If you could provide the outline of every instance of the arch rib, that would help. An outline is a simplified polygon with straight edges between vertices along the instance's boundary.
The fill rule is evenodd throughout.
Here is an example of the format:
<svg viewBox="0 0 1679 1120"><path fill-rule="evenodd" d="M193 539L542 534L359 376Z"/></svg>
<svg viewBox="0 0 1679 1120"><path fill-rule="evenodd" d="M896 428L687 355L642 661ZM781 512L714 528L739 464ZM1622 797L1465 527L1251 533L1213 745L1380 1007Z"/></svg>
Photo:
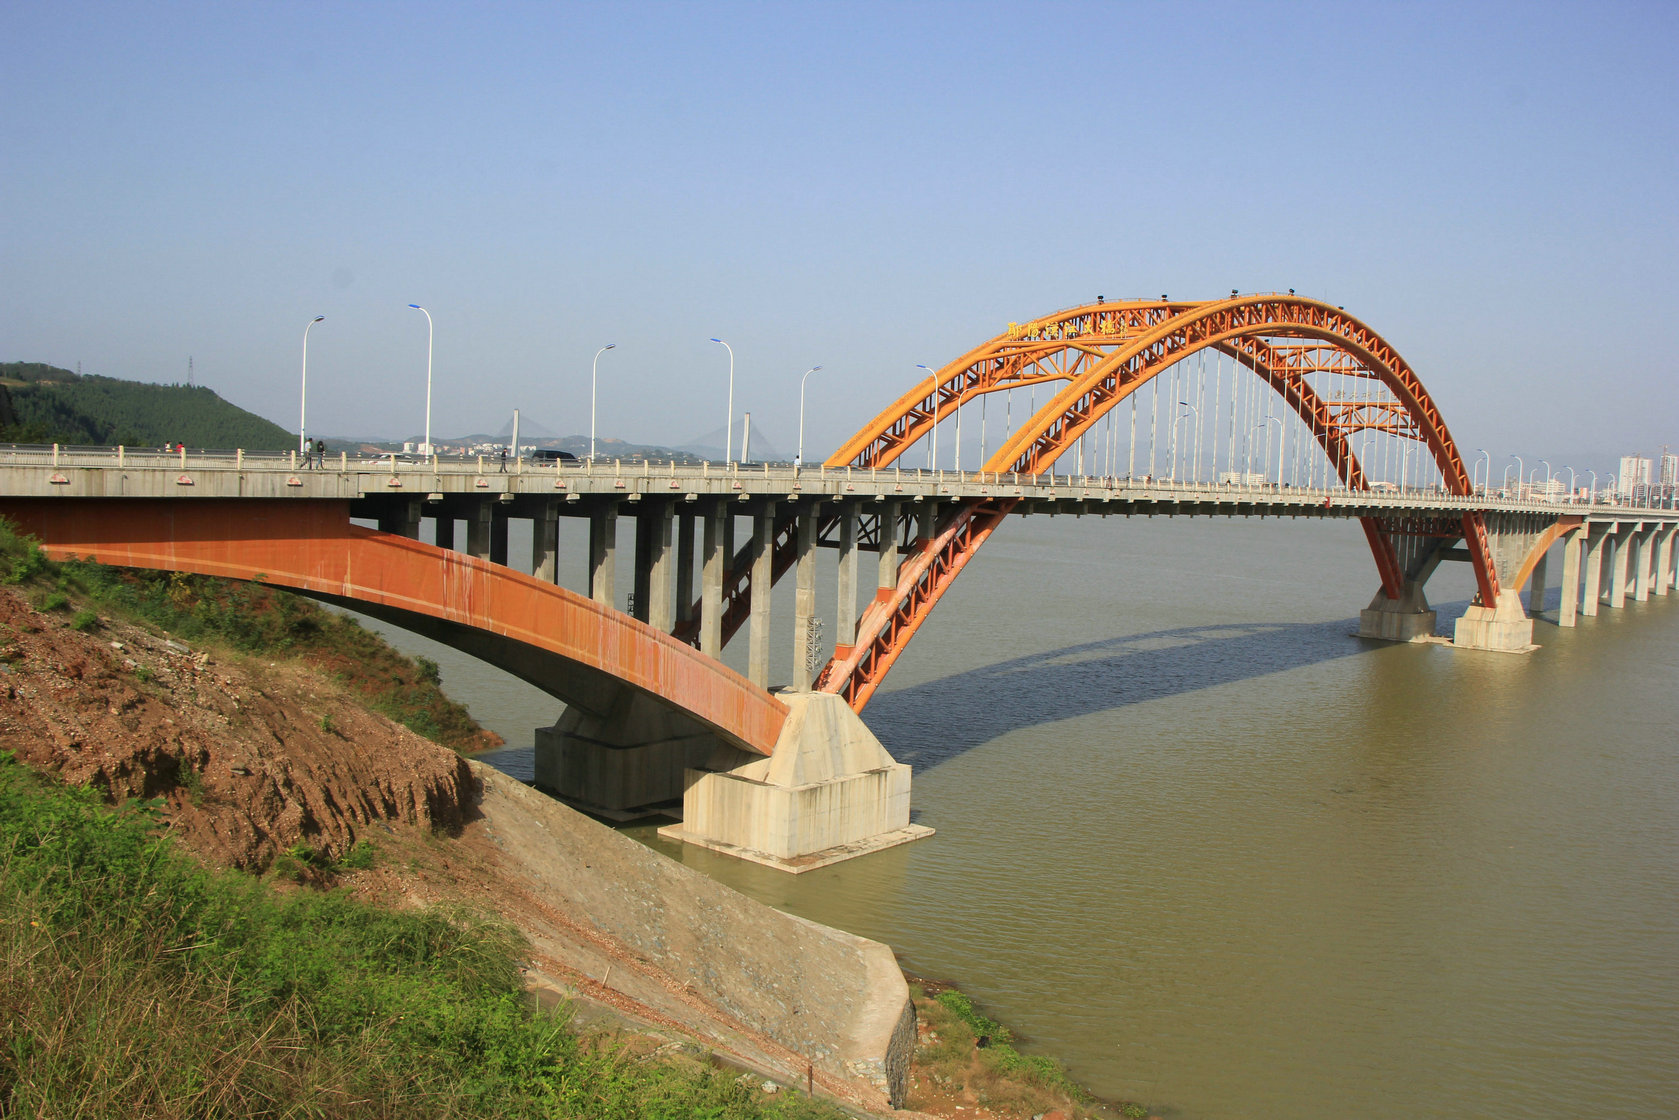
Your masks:
<svg viewBox="0 0 1679 1120"><path fill-rule="evenodd" d="M1037 474L1049 468L1107 412L1163 370L1200 349L1215 348L1255 372L1299 416L1349 489L1368 489L1368 480L1347 435L1371 428L1427 445L1449 493L1469 495L1473 488L1465 464L1432 398L1397 351L1361 321L1324 302L1288 295L1263 295L1202 302L1132 301L1075 308L1009 330L926 378L872 420L826 461L829 466L886 467L932 430L935 409L941 420L980 394L1054 380L1068 382L983 464L984 472ZM850 656L830 663L822 674L823 688L847 695L855 709L861 706L967 559L982 545L1014 504L975 502L958 508L931 552L906 559L893 598L870 607ZM1331 402L1317 394L1304 375L1321 371L1352 373L1382 382L1394 400ZM1471 510L1460 519L1482 602L1497 603L1498 581L1482 513ZM1393 542L1377 519L1361 519L1387 596L1401 597L1403 582Z"/></svg>
<svg viewBox="0 0 1679 1120"><path fill-rule="evenodd" d="M693 718L733 745L767 756L772 751L788 710L770 694L676 639L582 596L505 567L394 535L354 526L345 502L285 502L206 499L187 502L89 499L66 505L43 499L7 502L0 511L42 542L56 558L89 558L112 565L189 572L274 584L378 614L435 621L446 640L464 636L470 651L573 703L592 710L604 709L618 685L634 688Z"/></svg>

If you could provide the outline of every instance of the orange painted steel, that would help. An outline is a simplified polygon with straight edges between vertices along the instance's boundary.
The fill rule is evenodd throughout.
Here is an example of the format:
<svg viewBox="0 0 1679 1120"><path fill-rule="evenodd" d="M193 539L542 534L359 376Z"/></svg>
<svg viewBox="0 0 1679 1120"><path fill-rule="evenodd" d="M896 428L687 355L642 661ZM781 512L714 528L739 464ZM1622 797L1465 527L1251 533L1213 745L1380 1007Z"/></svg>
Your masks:
<svg viewBox="0 0 1679 1120"><path fill-rule="evenodd" d="M760 754L770 755L788 711L777 699L719 663L664 633L582 596L499 565L402 537L351 525L348 503L214 500L79 499L71 503L42 499L0 502L0 512L39 539L54 558L89 558L112 565L198 573L287 587L336 601L429 618L550 654L583 669L582 681L620 682L647 693L703 723L730 742ZM503 648L510 661L517 662L516 649ZM588 697L561 697L575 703Z"/></svg>
<svg viewBox="0 0 1679 1120"><path fill-rule="evenodd" d="M1540 559L1556 541L1567 533L1577 529L1585 522L1582 516L1570 516L1561 518L1542 532L1525 557L1510 585L1511 589L1519 592L1528 582Z"/></svg>
<svg viewBox="0 0 1679 1120"><path fill-rule="evenodd" d="M845 655L831 660L818 677L816 690L843 695L854 711L861 711L915 632L972 556L1019 501L1013 497L997 500L977 500L964 503L929 540L920 541L915 551L900 564L896 587L888 594L878 595L860 618L855 643L845 650Z"/></svg>
<svg viewBox="0 0 1679 1120"><path fill-rule="evenodd" d="M1215 349L1252 370L1297 413L1348 489L1368 490L1367 479L1347 435L1369 429L1416 440L1428 446L1450 494L1472 494L1470 475L1437 407L1412 369L1389 343L1340 307L1291 294L1241 295L1210 301L1133 300L1085 305L1010 328L924 379L878 415L826 461L829 467L877 468L889 465L964 403L982 394L1053 381L1067 383L981 467L986 472L1036 475L1049 470L1103 415L1165 369L1200 350ZM891 665L949 583L946 578L931 585L901 579L891 602L872 606L872 613L893 612L842 661L831 662L822 675L824 689L846 694L858 710L874 688L851 683L865 664ZM1470 510L1460 520L1482 602L1496 603L1499 583L1482 513ZM1313 372L1332 372L1381 383L1393 399L1324 400L1305 379ZM1392 541L1378 519L1364 518L1364 527L1387 597L1398 599L1404 587ZM955 532L937 563L940 570L958 571L1008 511L1004 508L981 533ZM975 517L982 503L967 503L948 524L953 530Z"/></svg>

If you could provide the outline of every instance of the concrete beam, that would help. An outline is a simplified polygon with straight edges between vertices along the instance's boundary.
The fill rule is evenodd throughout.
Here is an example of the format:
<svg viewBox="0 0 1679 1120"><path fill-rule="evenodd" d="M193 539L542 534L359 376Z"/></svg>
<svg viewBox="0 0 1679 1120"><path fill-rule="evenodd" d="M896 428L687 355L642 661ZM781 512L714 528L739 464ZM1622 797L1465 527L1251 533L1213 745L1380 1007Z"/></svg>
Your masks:
<svg viewBox="0 0 1679 1120"><path fill-rule="evenodd" d="M794 621L792 691L809 692L814 680L817 639L814 632L816 601L816 553L817 507L815 503L806 503L800 507L797 515L795 572L796 576L795 617Z"/></svg>
<svg viewBox="0 0 1679 1120"><path fill-rule="evenodd" d="M881 503L881 520L878 531L879 541L879 559L877 589L890 591L896 587L900 562L898 534L898 525L902 503L896 499Z"/></svg>
<svg viewBox="0 0 1679 1120"><path fill-rule="evenodd" d="M693 612L694 555L695 549L695 516L688 508L676 514L677 522L676 581L675 600L676 622L685 623L691 620Z"/></svg>
<svg viewBox="0 0 1679 1120"><path fill-rule="evenodd" d="M591 598L597 603L616 608L614 597L614 579L616 563L617 509L616 504L606 504L590 510L589 585Z"/></svg>
<svg viewBox="0 0 1679 1120"><path fill-rule="evenodd" d="M490 503L481 501L473 504L466 519L467 529L467 554L475 558L489 560L491 556L492 521L493 517Z"/></svg>
<svg viewBox="0 0 1679 1120"><path fill-rule="evenodd" d="M1672 527L1658 529L1656 535L1655 567L1651 592L1658 597L1665 597L1672 582L1672 556L1675 531Z"/></svg>
<svg viewBox="0 0 1679 1120"><path fill-rule="evenodd" d="M1543 612L1547 590L1548 564L1549 555L1548 551L1538 558L1530 576L1529 587L1528 613L1532 616Z"/></svg>
<svg viewBox="0 0 1679 1120"><path fill-rule="evenodd" d="M770 672L769 652L775 519L773 502L764 502L753 512L753 525L748 680L760 687L768 689Z"/></svg>
<svg viewBox="0 0 1679 1120"><path fill-rule="evenodd" d="M378 519L378 527L380 531L391 533L418 540L422 515L421 510L421 503L417 498L398 503Z"/></svg>
<svg viewBox="0 0 1679 1120"><path fill-rule="evenodd" d="M1645 602L1649 599L1654 573L1655 538L1656 530L1652 528L1635 535L1636 547L1634 561L1636 568L1634 578L1634 598L1636 602Z"/></svg>
<svg viewBox="0 0 1679 1120"><path fill-rule="evenodd" d="M1585 530L1584 526L1564 534L1563 571L1558 623L1560 627L1571 628L1575 626L1580 597L1580 578Z"/></svg>
<svg viewBox="0 0 1679 1120"><path fill-rule="evenodd" d="M1635 533L1628 530L1616 537L1614 544L1615 550L1611 573L1609 592L1609 606L1618 609L1624 607L1628 590L1631 555Z"/></svg>
<svg viewBox="0 0 1679 1120"><path fill-rule="evenodd" d="M1587 548L1584 589L1582 595L1582 612L1588 617L1595 617L1598 613L1602 592L1602 579L1608 557L1606 551L1610 538L1609 533L1598 526L1587 526Z"/></svg>
<svg viewBox="0 0 1679 1120"><path fill-rule="evenodd" d="M701 588L700 651L714 659L722 653L722 617L725 575L730 554L727 550L727 528L733 517L726 498L710 502L704 513L703 548Z"/></svg>
<svg viewBox="0 0 1679 1120"><path fill-rule="evenodd" d="M836 658L848 654L855 641L858 620L857 599L859 507L856 502L844 502L839 511L839 547L836 618L834 638L834 654Z"/></svg>
<svg viewBox="0 0 1679 1120"><path fill-rule="evenodd" d="M531 521L531 574L544 583L560 583L560 502L548 501Z"/></svg>

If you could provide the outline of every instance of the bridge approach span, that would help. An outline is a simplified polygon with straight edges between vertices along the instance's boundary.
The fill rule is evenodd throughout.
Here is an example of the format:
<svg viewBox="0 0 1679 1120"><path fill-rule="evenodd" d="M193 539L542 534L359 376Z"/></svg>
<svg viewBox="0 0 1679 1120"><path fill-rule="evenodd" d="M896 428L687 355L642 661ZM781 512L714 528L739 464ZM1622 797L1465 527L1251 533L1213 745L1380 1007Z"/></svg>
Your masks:
<svg viewBox="0 0 1679 1120"><path fill-rule="evenodd" d="M699 651L623 613L505 566L351 523L349 502L143 499L15 500L0 501L0 513L40 540L52 557L90 559L110 565L196 573L273 584L358 610L460 648L525 680L577 708L604 718L623 706L625 690L633 690L690 719L736 748L763 756L772 753L788 709L773 696Z"/></svg>

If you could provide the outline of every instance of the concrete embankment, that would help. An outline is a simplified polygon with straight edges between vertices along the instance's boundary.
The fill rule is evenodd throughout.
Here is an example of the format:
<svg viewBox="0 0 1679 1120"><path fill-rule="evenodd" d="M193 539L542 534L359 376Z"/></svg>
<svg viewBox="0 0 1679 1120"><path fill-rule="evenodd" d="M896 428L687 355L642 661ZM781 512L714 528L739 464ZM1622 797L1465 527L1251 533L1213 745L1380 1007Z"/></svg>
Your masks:
<svg viewBox="0 0 1679 1120"><path fill-rule="evenodd" d="M480 819L469 826L462 840L492 845L499 874L492 889L513 889L527 897L484 900L507 913L516 913L539 958L555 966L562 989L568 979L587 996L614 993L757 1067L775 1071L788 1083L801 1085L812 1072L819 1086L867 1107L902 1106L915 1042L915 1018L908 988L890 950L885 945L785 914L747 898L480 763L471 766L481 783Z"/></svg>

